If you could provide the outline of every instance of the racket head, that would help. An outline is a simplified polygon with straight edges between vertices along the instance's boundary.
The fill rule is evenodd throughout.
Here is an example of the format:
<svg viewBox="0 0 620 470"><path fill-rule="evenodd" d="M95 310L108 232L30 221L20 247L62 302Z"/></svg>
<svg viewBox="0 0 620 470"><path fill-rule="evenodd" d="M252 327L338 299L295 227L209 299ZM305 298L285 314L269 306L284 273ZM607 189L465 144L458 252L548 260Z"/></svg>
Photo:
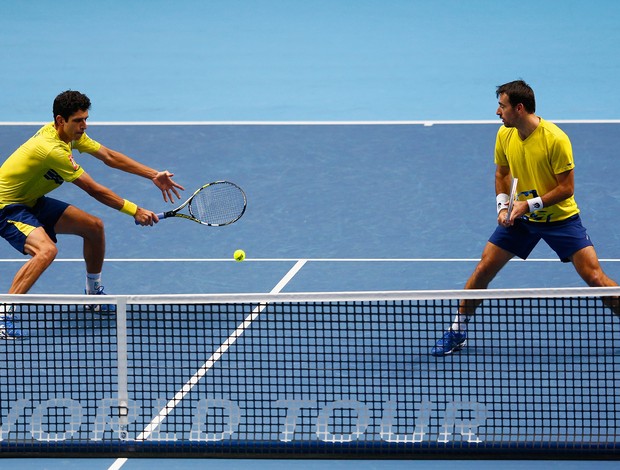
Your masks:
<svg viewBox="0 0 620 470"><path fill-rule="evenodd" d="M247 199L243 190L237 185L228 181L217 181L205 185L200 188L193 194L188 203L188 211L191 217L196 221L204 225L213 226L224 226L234 223L242 217L247 207Z"/></svg>

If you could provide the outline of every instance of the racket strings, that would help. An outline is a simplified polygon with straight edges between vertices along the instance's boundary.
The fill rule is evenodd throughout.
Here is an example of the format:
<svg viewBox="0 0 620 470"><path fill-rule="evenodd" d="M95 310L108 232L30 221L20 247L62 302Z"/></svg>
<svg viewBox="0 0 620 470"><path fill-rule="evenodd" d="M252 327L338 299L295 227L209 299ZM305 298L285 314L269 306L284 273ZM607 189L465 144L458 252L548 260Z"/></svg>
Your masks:
<svg viewBox="0 0 620 470"><path fill-rule="evenodd" d="M245 210L246 202L245 196L242 190L234 184L226 182L221 182L212 184L204 188L193 197L189 204L188 210L193 217L211 225L223 225L231 223L239 219L243 214Z"/></svg>

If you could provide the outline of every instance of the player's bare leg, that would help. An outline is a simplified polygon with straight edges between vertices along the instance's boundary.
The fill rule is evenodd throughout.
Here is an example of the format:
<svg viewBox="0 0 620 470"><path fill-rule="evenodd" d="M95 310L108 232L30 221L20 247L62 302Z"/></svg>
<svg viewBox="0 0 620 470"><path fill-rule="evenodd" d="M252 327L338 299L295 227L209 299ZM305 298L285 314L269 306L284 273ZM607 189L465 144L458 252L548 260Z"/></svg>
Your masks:
<svg viewBox="0 0 620 470"><path fill-rule="evenodd" d="M105 295L104 289L101 283L101 275L105 254L105 235L103 222L98 218L79 209L74 206L69 206L58 221L55 228L57 233L79 235L83 240L83 253L86 266L86 283L85 294ZM85 306L88 311L103 314L110 314L116 311L114 304L93 304Z"/></svg>
<svg viewBox="0 0 620 470"><path fill-rule="evenodd" d="M80 236L83 240L83 254L87 272L92 273L100 273L102 269L105 256L105 235L103 222L98 218L81 210L74 206L69 206L58 221L55 227L56 232L60 234L70 234Z"/></svg>
<svg viewBox="0 0 620 470"><path fill-rule="evenodd" d="M591 287L613 287L619 285L605 274L601 267L594 247L589 246L580 250L573 255L571 260L578 273L587 284ZM620 316L620 299L617 297L602 297L603 303L613 311L616 315Z"/></svg>
<svg viewBox="0 0 620 470"><path fill-rule="evenodd" d="M58 251L56 245L48 236L43 227L38 227L31 232L26 239L23 251L32 256L18 271L14 277L12 284L8 292L10 294L26 294L31 288L56 257Z"/></svg>
<svg viewBox="0 0 620 470"><path fill-rule="evenodd" d="M463 288L467 289L486 289L499 272L514 256L513 254L487 241L479 262ZM468 299L460 301L459 314L469 316L474 315L476 309L481 302L479 299Z"/></svg>
<svg viewBox="0 0 620 470"><path fill-rule="evenodd" d="M435 356L443 356L460 350L466 345L467 339L467 324L481 301L480 299L464 299L460 302L458 311L454 318L453 324L435 344L430 353ZM479 262L465 285L465 289L486 289L490 283L498 273L514 255L504 250L487 241Z"/></svg>

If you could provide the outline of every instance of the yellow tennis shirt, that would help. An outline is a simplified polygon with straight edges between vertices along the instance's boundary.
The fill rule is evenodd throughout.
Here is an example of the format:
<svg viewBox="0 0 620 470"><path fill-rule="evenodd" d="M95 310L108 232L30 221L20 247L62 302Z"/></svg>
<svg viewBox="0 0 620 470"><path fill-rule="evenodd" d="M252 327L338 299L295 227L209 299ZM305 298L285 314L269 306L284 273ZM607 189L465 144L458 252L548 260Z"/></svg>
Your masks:
<svg viewBox="0 0 620 470"><path fill-rule="evenodd" d="M502 166L508 166L513 177L518 179L518 186L519 200L525 200L544 195L558 185L555 175L565 172L574 168L574 163L571 143L567 135L553 123L540 119L539 125L534 132L524 140L521 139L516 128L501 127L497 134L495 149L495 164ZM578 213L579 209L573 196L556 204L531 213L526 214L526 218L535 222L547 222L564 220Z"/></svg>
<svg viewBox="0 0 620 470"><path fill-rule="evenodd" d="M0 209L11 204L24 204L32 207L38 199L58 187L64 182L72 182L83 174L84 170L73 160L72 153L73 149L83 152L91 153L97 151L101 145L84 134L79 139L68 144L60 139L52 122L41 128L38 132L15 151L0 167Z"/></svg>

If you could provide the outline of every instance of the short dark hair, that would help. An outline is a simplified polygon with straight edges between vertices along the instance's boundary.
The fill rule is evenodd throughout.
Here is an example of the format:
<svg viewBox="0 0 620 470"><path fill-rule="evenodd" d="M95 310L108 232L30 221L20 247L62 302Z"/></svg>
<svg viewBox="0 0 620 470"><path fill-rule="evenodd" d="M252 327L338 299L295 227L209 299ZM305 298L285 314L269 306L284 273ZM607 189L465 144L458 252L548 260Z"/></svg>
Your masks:
<svg viewBox="0 0 620 470"><path fill-rule="evenodd" d="M502 94L506 94L511 106L516 107L520 102L524 107L528 113L535 113L536 109L535 97L533 89L523 80L517 80L498 86L496 92L496 96L498 97Z"/></svg>
<svg viewBox="0 0 620 470"><path fill-rule="evenodd" d="M77 91L68 90L59 94L55 99L53 105L53 113L54 121L59 114L62 117L66 120L68 120L70 116L79 111L86 111L90 109L91 105L90 99L85 95Z"/></svg>

